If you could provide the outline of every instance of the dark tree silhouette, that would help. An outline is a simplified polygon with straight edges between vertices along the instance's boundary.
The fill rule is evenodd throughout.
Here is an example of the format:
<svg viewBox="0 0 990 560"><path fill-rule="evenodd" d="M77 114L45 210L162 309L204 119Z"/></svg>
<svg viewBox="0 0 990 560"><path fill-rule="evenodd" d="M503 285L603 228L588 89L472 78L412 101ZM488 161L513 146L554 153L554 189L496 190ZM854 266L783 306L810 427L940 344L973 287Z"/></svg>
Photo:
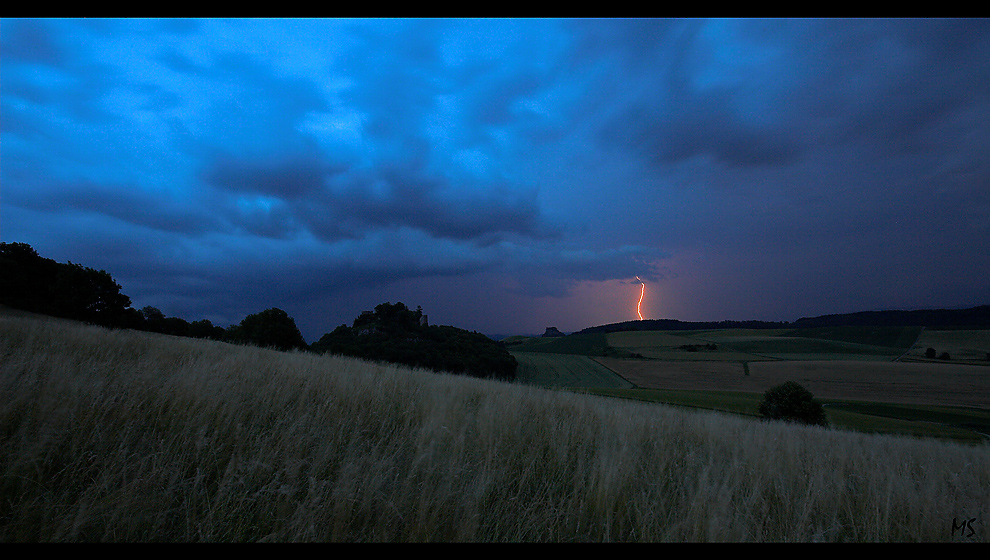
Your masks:
<svg viewBox="0 0 990 560"><path fill-rule="evenodd" d="M115 282L109 273L70 262L59 269L52 287L54 301L57 307L54 313L60 316L106 326L119 327L123 326L125 321L125 311L130 305L130 298L120 292L121 286Z"/></svg>
<svg viewBox="0 0 990 560"><path fill-rule="evenodd" d="M28 311L73 319L110 327L127 327L133 316L128 312L131 302L127 296L121 293L121 287L106 271L94 269L70 262L64 264L42 257L29 245L22 243L0 243L0 300L0 304Z"/></svg>
<svg viewBox="0 0 990 560"><path fill-rule="evenodd" d="M224 340L226 331L223 327L213 325L212 322L206 319L202 319L189 324L188 331L188 336L196 338L206 338L216 340Z"/></svg>
<svg viewBox="0 0 990 560"><path fill-rule="evenodd" d="M152 306L145 306L140 309L139 312L142 318L142 330L161 333L165 331L165 327L166 315L159 309Z"/></svg>
<svg viewBox="0 0 990 560"><path fill-rule="evenodd" d="M276 308L271 308L264 311L249 315L238 325L231 327L228 331L228 337L230 341L240 343L273 348L280 350L307 349L308 346L292 318L283 310Z"/></svg>
<svg viewBox="0 0 990 560"><path fill-rule="evenodd" d="M53 310L51 288L61 265L53 260L41 257L30 245L23 243L0 243L0 304L19 309L40 313L50 314Z"/></svg>
<svg viewBox="0 0 990 560"><path fill-rule="evenodd" d="M789 381L765 391L763 400L759 406L759 413L764 419L779 420L809 424L827 426L828 422L821 404L817 402L809 391L799 384L793 381Z"/></svg>

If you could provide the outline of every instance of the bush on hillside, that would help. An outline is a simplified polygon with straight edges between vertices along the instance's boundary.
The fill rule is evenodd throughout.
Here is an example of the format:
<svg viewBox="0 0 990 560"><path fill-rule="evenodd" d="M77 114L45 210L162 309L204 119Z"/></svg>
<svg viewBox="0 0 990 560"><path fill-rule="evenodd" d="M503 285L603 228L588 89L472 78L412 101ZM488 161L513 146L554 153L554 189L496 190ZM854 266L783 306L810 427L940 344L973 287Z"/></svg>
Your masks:
<svg viewBox="0 0 990 560"><path fill-rule="evenodd" d="M828 422L822 406L807 389L793 381L789 381L765 391L764 397L759 407L759 412L762 418L772 420L780 420L815 425L827 426Z"/></svg>

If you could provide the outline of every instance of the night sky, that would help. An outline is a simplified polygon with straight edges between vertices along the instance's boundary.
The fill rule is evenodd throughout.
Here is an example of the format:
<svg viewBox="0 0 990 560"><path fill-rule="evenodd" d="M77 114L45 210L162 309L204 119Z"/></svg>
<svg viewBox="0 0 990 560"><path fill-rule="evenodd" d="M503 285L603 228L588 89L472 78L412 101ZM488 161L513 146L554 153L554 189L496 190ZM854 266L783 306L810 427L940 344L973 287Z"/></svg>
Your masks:
<svg viewBox="0 0 990 560"><path fill-rule="evenodd" d="M990 303L990 20L484 19L2 19L0 31L0 241L28 243L44 257L109 271L136 308L153 305L167 315L227 325L274 306L293 316L309 343L384 301L422 307L430 321L491 334L540 334L550 325L566 332L635 318L644 281L642 312L646 319L789 321L808 316L869 310L967 307Z"/></svg>

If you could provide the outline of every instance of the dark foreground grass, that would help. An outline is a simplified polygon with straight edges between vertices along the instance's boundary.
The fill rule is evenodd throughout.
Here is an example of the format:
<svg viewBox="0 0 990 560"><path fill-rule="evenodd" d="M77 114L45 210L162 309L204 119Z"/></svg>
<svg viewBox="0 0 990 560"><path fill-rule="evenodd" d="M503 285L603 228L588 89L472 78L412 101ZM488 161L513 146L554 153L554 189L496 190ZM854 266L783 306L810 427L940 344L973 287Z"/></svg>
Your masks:
<svg viewBox="0 0 990 560"><path fill-rule="evenodd" d="M743 416L545 389L300 352L285 352L128 331L111 331L64 322L4 318L0 318L0 542L427 542L903 542L990 541L985 525L990 518L990 447L752 420ZM960 533L958 520L966 520L973 532Z"/></svg>

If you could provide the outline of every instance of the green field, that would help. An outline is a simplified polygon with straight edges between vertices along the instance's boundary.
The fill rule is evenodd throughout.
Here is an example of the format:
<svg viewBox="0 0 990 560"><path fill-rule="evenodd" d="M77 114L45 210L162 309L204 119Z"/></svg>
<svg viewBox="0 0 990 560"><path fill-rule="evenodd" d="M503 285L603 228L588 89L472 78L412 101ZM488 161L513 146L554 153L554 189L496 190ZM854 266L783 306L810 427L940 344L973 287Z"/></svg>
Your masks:
<svg viewBox="0 0 990 560"><path fill-rule="evenodd" d="M582 387L630 388L634 385L587 356L579 355L541 352L523 352L511 351L518 363L517 379L525 384L549 387L562 387L567 388Z"/></svg>
<svg viewBox="0 0 990 560"><path fill-rule="evenodd" d="M918 336L919 328L886 328L880 329L847 327L823 329L736 329L697 331L637 331L609 333L606 338L609 345L644 357L665 360L693 360L748 361L772 359L805 360L809 359L858 360L891 360L908 351ZM714 351L703 347L710 344L715 345Z"/></svg>

